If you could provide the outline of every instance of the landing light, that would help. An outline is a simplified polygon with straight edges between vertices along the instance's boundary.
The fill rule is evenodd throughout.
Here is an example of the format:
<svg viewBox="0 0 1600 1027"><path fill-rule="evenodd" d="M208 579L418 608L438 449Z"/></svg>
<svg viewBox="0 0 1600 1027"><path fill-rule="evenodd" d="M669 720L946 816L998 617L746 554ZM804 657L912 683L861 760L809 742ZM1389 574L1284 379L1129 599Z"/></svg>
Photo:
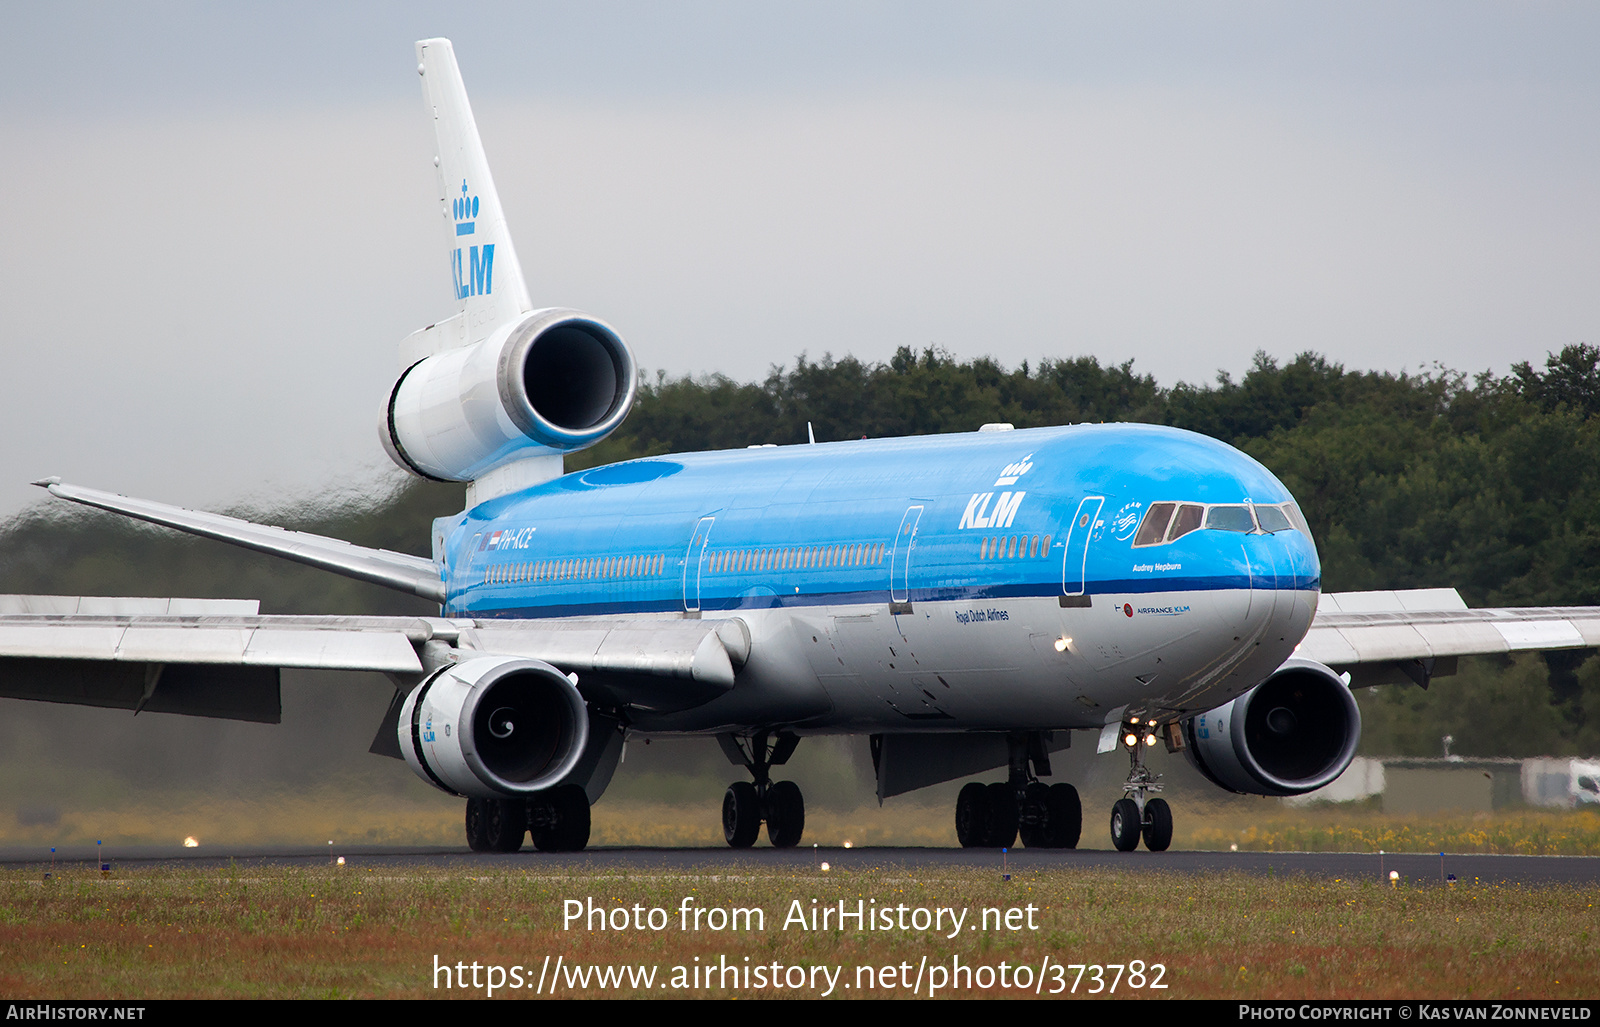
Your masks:
<svg viewBox="0 0 1600 1027"><path fill-rule="evenodd" d="M1067 637L1061 637L1054 641L1054 647L1057 652L1064 652L1071 643L1071 639Z"/></svg>
<svg viewBox="0 0 1600 1027"><path fill-rule="evenodd" d="M1144 741L1147 746L1155 746L1157 739L1154 733L1146 734Z"/></svg>
<svg viewBox="0 0 1600 1027"><path fill-rule="evenodd" d="M1129 748L1135 748L1138 743L1138 736L1130 732L1124 737L1124 744Z"/></svg>

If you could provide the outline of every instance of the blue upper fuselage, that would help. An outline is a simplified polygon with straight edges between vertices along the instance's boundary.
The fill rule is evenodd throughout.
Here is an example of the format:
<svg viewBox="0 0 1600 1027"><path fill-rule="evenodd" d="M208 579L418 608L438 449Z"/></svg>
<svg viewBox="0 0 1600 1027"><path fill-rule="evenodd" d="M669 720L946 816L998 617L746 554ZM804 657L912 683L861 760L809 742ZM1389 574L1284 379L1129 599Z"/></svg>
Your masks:
<svg viewBox="0 0 1600 1027"><path fill-rule="evenodd" d="M1255 588L1317 590L1320 572L1314 545L1302 531L1195 530L1165 543L1134 545L1141 522L1156 504L1286 504L1293 498L1273 475L1250 457L1209 437L1159 425L1093 425L761 448L647 458L578 472L479 505L435 529L442 534L447 616L529 617L994 598Z"/></svg>

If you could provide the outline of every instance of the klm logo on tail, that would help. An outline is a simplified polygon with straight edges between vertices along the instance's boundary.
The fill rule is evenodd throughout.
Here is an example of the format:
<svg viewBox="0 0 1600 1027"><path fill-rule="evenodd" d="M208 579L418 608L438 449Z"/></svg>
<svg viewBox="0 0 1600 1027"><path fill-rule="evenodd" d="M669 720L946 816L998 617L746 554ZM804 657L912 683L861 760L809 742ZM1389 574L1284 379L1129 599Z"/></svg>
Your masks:
<svg viewBox="0 0 1600 1027"><path fill-rule="evenodd" d="M467 246L465 259L462 247L455 247L452 258L454 282L457 300L471 296L483 296L492 294L493 280L494 243ZM469 195L467 183L463 180L461 189L462 195L453 201L453 213L456 237L474 235L476 231L476 219L479 211L480 199L477 195Z"/></svg>

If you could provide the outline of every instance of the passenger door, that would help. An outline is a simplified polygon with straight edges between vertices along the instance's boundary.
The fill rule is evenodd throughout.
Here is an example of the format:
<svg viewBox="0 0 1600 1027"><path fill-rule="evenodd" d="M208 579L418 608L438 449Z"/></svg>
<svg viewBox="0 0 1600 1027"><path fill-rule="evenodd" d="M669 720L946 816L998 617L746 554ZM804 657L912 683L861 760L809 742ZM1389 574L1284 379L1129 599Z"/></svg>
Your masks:
<svg viewBox="0 0 1600 1027"><path fill-rule="evenodd" d="M684 611L697 614L701 609L701 581L709 538L716 516L707 516L699 519L690 540L684 564L683 582Z"/></svg>
<svg viewBox="0 0 1600 1027"><path fill-rule="evenodd" d="M1092 496L1082 499L1069 525L1064 552L1062 583L1064 596L1084 596L1086 587L1086 565L1088 548L1105 500L1099 496Z"/></svg>

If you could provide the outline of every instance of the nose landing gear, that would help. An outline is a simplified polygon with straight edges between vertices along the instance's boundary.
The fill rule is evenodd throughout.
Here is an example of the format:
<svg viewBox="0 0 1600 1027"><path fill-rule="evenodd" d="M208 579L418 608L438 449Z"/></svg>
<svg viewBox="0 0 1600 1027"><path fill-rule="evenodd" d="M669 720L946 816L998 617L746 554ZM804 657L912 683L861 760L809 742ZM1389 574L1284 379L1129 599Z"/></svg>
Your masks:
<svg viewBox="0 0 1600 1027"><path fill-rule="evenodd" d="M1162 790L1159 774L1152 773L1144 764L1142 751L1156 740L1155 726L1151 724L1141 728L1136 725L1123 725L1122 744L1129 751L1130 771L1124 786L1125 797L1114 804L1110 822L1110 831L1113 844L1118 851L1128 852L1137 848L1141 835L1149 851L1165 851L1172 841L1173 819L1169 805L1163 798L1149 796Z"/></svg>

